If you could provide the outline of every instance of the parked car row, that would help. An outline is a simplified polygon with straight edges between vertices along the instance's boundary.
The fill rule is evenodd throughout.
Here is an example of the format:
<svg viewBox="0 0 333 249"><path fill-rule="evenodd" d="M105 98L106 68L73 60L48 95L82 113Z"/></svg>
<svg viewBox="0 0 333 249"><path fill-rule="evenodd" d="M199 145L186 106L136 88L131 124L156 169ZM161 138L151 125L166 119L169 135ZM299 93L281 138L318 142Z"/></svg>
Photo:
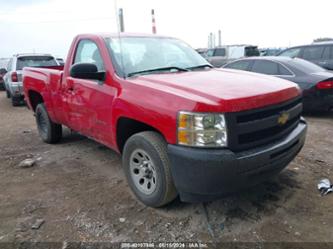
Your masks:
<svg viewBox="0 0 333 249"><path fill-rule="evenodd" d="M246 46L242 45L232 46L225 46L208 49L199 49L196 51L209 61L213 66L220 67L234 60L239 59L246 57L257 56L284 56L294 58L301 58L314 63L328 70L333 70L333 41L326 41L322 42L318 42L308 45L298 46L285 49L277 48L263 48L259 50L256 46Z"/></svg>
<svg viewBox="0 0 333 249"><path fill-rule="evenodd" d="M326 70L320 67L315 64L302 59L277 56L279 57L256 57L240 59L225 65L224 68L242 70L274 76L291 81L298 84L303 93L303 100L304 108L306 111L325 110L333 109L333 73Z"/></svg>
<svg viewBox="0 0 333 249"><path fill-rule="evenodd" d="M229 46L224 46L208 49L207 51L201 50L197 50L197 52L201 54L204 58L214 66L216 67L220 67L229 62L243 57L258 56L260 53L257 46L247 45L227 45Z"/></svg>
<svg viewBox="0 0 333 249"><path fill-rule="evenodd" d="M333 41L328 41L326 42L322 42L314 43L310 45L298 46L289 48L285 50L278 54L278 56L285 56L293 58L301 58L312 62L328 70L333 70Z"/></svg>
<svg viewBox="0 0 333 249"><path fill-rule="evenodd" d="M289 80L299 85L303 92L304 109L307 111L324 110L329 110L333 108L333 72L329 72L333 69L333 41L327 41L323 42L318 42L308 45L292 47L287 49L275 48L258 49L256 46L226 46L209 49L200 49L196 50L214 66L247 71L270 75Z"/></svg>

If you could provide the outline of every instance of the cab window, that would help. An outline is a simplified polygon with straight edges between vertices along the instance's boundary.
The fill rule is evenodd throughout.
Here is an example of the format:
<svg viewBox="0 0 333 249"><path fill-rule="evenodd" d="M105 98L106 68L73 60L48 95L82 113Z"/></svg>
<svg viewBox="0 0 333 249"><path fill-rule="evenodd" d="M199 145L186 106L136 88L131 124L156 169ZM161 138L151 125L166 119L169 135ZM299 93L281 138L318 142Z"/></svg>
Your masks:
<svg viewBox="0 0 333 249"><path fill-rule="evenodd" d="M92 63L96 65L99 72L104 71L105 71L103 60L101 56L100 52L96 43L90 40L81 40L78 45L77 48L75 57L74 62L74 64L79 63Z"/></svg>

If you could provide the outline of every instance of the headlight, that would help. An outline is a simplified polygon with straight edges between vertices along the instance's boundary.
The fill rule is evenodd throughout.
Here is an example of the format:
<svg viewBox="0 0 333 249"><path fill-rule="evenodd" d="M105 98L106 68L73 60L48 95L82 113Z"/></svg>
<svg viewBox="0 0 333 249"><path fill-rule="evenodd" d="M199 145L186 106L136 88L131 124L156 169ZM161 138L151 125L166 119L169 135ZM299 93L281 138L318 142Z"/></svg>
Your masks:
<svg viewBox="0 0 333 249"><path fill-rule="evenodd" d="M223 114L204 113L198 113L180 112L178 115L178 144L182 145L202 147L227 147L227 130L226 125L225 118Z"/></svg>

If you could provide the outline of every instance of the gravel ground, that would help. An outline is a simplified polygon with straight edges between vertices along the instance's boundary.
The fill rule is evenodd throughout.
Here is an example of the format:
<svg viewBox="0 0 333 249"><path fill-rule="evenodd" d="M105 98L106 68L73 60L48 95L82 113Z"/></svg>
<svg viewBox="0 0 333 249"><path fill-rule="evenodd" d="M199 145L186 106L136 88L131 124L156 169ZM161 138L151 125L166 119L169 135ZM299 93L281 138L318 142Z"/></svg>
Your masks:
<svg viewBox="0 0 333 249"><path fill-rule="evenodd" d="M0 93L0 242L39 241L116 241L242 241L259 242L263 241L314 242L320 241L333 242L333 194L321 197L316 187L318 180L324 177L333 179L333 114L329 113L307 117L309 127L306 145L297 158L276 178L238 194L216 201L203 204L186 204L177 200L167 207L158 209L148 208L137 202L130 192L122 171L120 157L113 151L91 140L67 130L61 143L54 145L45 144L39 139L33 115L23 106L14 108L6 98L4 92ZM29 168L19 168L20 161L29 158L36 159L36 164Z"/></svg>

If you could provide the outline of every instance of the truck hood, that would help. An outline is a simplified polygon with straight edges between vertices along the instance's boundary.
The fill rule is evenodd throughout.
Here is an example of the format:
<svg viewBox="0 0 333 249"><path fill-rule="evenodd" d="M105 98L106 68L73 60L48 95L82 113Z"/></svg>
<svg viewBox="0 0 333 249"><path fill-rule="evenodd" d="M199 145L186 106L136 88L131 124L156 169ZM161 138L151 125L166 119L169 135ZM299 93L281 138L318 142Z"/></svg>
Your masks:
<svg viewBox="0 0 333 249"><path fill-rule="evenodd" d="M190 99L194 101L208 104L218 106L217 111L230 112L246 110L271 105L285 101L300 95L300 91L297 85L292 82L269 76L236 70L224 69L209 69L211 70L171 73L166 73L152 74L135 77L130 80L134 83L157 89L163 92L167 92Z"/></svg>

